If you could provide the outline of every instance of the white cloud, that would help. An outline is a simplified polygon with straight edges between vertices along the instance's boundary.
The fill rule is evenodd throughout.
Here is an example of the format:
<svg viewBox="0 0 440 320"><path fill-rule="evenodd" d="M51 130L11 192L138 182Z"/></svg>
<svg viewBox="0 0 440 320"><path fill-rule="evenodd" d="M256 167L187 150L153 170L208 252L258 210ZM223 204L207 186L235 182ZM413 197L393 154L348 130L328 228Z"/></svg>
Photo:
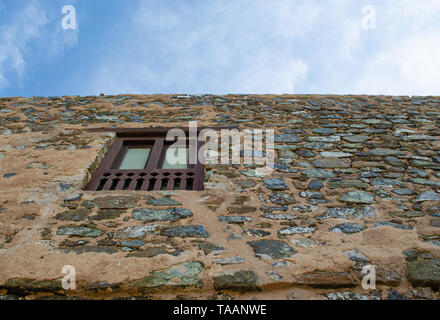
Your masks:
<svg viewBox="0 0 440 320"><path fill-rule="evenodd" d="M65 32L58 27L53 28L52 31L47 29L48 26L54 26L56 23L55 17L61 17L58 11L56 15L52 14L48 14L46 7L37 0L31 0L24 8L14 13L8 13L12 15L10 21L4 22L0 27L0 89L9 86L11 77L16 78L19 83L24 76L31 59L38 60L32 50L36 49L42 51L47 57L52 58L60 52L64 47L74 45L77 41L77 32Z"/></svg>
<svg viewBox="0 0 440 320"><path fill-rule="evenodd" d="M47 24L47 18L44 12L39 8L36 1L33 1L29 4L13 18L13 24L0 26L0 88L6 86L8 82L6 73L14 73L20 77L23 75L26 64L24 56L28 42L40 36L42 27Z"/></svg>

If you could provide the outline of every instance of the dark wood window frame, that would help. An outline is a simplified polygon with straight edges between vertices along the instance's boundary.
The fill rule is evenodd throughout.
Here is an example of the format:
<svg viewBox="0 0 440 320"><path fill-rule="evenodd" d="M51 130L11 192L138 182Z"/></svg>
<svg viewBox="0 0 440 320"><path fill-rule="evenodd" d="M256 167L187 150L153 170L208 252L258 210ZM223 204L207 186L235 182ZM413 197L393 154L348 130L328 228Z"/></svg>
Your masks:
<svg viewBox="0 0 440 320"><path fill-rule="evenodd" d="M157 128L155 129L121 129L116 132L116 138L87 185L84 190L91 191L133 190L144 191L173 190L186 190L199 191L203 190L204 172L204 165L197 160L197 164L188 164L186 169L161 169L167 147L174 142L165 140L167 128ZM118 169L130 145L148 145L152 146L146 165L145 169ZM197 156L203 143L196 140L197 150ZM188 148L190 142L187 134L186 142ZM89 130L91 131L103 131L105 130ZM194 151L189 148L190 152Z"/></svg>

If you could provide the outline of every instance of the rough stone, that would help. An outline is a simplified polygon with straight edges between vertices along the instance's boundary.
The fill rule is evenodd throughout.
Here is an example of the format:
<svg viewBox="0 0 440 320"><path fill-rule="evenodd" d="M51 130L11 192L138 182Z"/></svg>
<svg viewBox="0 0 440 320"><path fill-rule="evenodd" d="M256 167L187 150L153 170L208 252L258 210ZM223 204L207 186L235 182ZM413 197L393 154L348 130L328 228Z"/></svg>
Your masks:
<svg viewBox="0 0 440 320"><path fill-rule="evenodd" d="M247 242L254 250L256 255L264 260L271 259L281 259L290 257L296 253L289 245L282 241L270 240L260 240L258 241L251 241Z"/></svg>
<svg viewBox="0 0 440 320"><path fill-rule="evenodd" d="M149 276L129 283L129 286L141 290L145 290L163 287L187 287L191 286L202 287L202 279L205 267L201 262L185 262L163 270L152 271Z"/></svg>
<svg viewBox="0 0 440 320"><path fill-rule="evenodd" d="M172 237L188 237L201 238L205 238L209 237L209 233L207 232L203 226L197 225L189 225L187 226L182 226L166 228L161 231L161 234L165 236Z"/></svg>
<svg viewBox="0 0 440 320"><path fill-rule="evenodd" d="M423 260L408 262L406 270L408 279L413 286L422 287L430 287L437 290L440 286L440 259L430 259L428 260Z"/></svg>
<svg viewBox="0 0 440 320"><path fill-rule="evenodd" d="M342 194L341 201L348 203L365 204L373 204L376 202L373 195L370 193L363 191L358 190L356 191L350 191L346 193Z"/></svg>
<svg viewBox="0 0 440 320"><path fill-rule="evenodd" d="M332 232L340 232L348 234L358 233L361 232L367 228L364 225L360 224L344 223L346 224L340 224L332 228L331 229Z"/></svg>
<svg viewBox="0 0 440 320"><path fill-rule="evenodd" d="M242 270L229 274L221 275L214 277L214 284L215 290L223 290L243 292L247 292L258 291L260 290L257 285L258 278L254 271L250 270Z"/></svg>
<svg viewBox="0 0 440 320"><path fill-rule="evenodd" d="M134 219L141 221L151 222L156 221L175 221L180 219L184 219L192 216L193 214L191 210L182 208L157 209L146 208L139 209L135 209L132 214Z"/></svg>

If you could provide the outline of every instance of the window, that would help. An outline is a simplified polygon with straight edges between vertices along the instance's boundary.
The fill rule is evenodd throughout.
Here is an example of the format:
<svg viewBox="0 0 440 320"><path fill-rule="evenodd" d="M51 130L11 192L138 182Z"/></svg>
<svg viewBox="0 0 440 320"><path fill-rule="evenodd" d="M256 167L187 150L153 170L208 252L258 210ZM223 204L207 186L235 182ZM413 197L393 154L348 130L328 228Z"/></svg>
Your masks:
<svg viewBox="0 0 440 320"><path fill-rule="evenodd" d="M174 145L176 141L166 141L167 129L159 129L148 130L122 129L116 130L117 136L104 158L85 189L90 191L113 190L142 190L146 191L161 190L203 190L204 166L197 160L196 164L189 164L191 147L187 136L185 143L178 146ZM197 155L202 144L196 141Z"/></svg>

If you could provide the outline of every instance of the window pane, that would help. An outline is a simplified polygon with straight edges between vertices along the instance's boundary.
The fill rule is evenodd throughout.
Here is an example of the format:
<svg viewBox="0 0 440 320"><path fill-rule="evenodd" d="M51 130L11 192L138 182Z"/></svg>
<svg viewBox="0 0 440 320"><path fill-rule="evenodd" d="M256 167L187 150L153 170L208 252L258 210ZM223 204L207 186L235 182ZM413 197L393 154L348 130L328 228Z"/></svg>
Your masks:
<svg viewBox="0 0 440 320"><path fill-rule="evenodd" d="M121 164L119 169L127 169L125 170L134 169L144 169L146 165L151 149L152 148L129 148Z"/></svg>
<svg viewBox="0 0 440 320"><path fill-rule="evenodd" d="M185 169L187 168L188 156L188 148L168 148L166 152L166 154L162 168L165 169Z"/></svg>

